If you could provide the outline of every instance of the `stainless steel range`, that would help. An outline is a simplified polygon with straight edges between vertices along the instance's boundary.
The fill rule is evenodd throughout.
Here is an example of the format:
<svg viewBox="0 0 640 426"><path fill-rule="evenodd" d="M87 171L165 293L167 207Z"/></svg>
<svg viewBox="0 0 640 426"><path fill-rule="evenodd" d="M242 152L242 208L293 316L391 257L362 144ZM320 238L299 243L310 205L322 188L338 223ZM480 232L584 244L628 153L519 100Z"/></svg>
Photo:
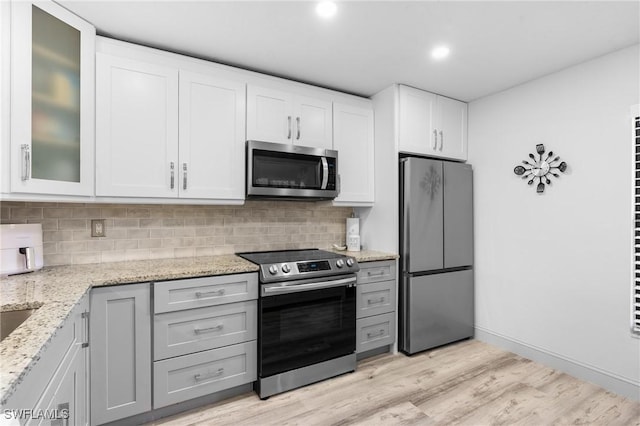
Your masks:
<svg viewBox="0 0 640 426"><path fill-rule="evenodd" d="M315 249L243 253L238 255L260 266L260 289L258 324L258 378L256 390L262 400L272 395L355 370L356 366L355 344L356 340L356 273L359 269L356 259L341 254Z"/></svg>

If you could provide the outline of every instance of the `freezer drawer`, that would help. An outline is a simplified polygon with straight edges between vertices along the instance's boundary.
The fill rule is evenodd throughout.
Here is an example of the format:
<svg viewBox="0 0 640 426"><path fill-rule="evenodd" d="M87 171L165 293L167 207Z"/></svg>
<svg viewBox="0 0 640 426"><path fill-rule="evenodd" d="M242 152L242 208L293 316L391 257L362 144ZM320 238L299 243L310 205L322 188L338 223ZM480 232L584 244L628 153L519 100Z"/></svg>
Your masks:
<svg viewBox="0 0 640 426"><path fill-rule="evenodd" d="M404 352L410 354L473 336L474 312L473 270L463 270L453 272L412 277L408 276L403 277L401 300L399 349Z"/></svg>

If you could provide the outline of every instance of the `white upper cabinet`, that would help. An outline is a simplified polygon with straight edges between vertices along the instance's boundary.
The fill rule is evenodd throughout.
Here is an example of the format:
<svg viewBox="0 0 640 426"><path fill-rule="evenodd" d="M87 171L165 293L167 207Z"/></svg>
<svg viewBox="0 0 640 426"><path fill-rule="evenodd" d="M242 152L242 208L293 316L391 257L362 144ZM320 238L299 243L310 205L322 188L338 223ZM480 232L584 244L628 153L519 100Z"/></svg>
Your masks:
<svg viewBox="0 0 640 426"><path fill-rule="evenodd" d="M436 101L438 115L437 124L439 143L438 142L439 155L444 157L465 160L467 159L467 104L450 98L438 96Z"/></svg>
<svg viewBox="0 0 640 426"><path fill-rule="evenodd" d="M174 197L178 195L178 69L97 53L96 58L97 73L96 110L96 196L131 197Z"/></svg>
<svg viewBox="0 0 640 426"><path fill-rule="evenodd" d="M144 61L131 58L137 55L125 50L121 56L115 56L113 47L109 47L109 54L97 53L97 85L96 196L150 198L177 198L211 200L220 203L238 204L244 201L245 104L245 82L217 76L215 68L199 65L196 72L189 68L190 63L156 54L142 55Z"/></svg>
<svg viewBox="0 0 640 426"><path fill-rule="evenodd" d="M333 103L334 143L333 148L338 151L338 171L340 178L340 194L334 201L334 205L367 206L373 205L374 201L374 119L372 106L368 108L339 103Z"/></svg>
<svg viewBox="0 0 640 426"><path fill-rule="evenodd" d="M10 192L45 194L89 196L93 194L94 130L94 72L95 28L91 25L53 2L11 2L11 121L11 134L10 151L11 165Z"/></svg>
<svg viewBox="0 0 640 426"><path fill-rule="evenodd" d="M306 146L328 149L332 148L332 105L331 101L296 94L286 91L249 85L247 89L247 139L280 143L291 143Z"/></svg>
<svg viewBox="0 0 640 426"><path fill-rule="evenodd" d="M399 91L399 150L403 152L422 154L428 154L435 149L435 137L433 134L435 127L434 119L436 98L434 94L405 86L400 86Z"/></svg>
<svg viewBox="0 0 640 426"><path fill-rule="evenodd" d="M181 181L180 179L179 193L181 198L205 198L237 200L243 200L245 195L244 167L245 149L245 83L223 79L208 75L186 71L180 71L180 106L179 121L180 125L179 150Z"/></svg>
<svg viewBox="0 0 640 426"><path fill-rule="evenodd" d="M399 86L399 122L398 126L399 144L399 151L403 152L463 160L467 160L467 107L466 103L405 86Z"/></svg>

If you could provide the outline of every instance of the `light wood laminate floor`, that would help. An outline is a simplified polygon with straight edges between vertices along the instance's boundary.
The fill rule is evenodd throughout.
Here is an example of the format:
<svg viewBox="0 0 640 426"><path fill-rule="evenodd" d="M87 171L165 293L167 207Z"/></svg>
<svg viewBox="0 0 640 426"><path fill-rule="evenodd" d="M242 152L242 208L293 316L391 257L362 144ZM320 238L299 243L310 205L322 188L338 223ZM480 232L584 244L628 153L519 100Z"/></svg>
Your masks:
<svg viewBox="0 0 640 426"><path fill-rule="evenodd" d="M162 426L205 425L384 425L406 424L429 425L625 425L640 425L640 404L608 392L599 387L481 342L469 340L411 356L385 354L359 362L356 372L331 379L272 397L262 402L253 392L154 422Z"/></svg>

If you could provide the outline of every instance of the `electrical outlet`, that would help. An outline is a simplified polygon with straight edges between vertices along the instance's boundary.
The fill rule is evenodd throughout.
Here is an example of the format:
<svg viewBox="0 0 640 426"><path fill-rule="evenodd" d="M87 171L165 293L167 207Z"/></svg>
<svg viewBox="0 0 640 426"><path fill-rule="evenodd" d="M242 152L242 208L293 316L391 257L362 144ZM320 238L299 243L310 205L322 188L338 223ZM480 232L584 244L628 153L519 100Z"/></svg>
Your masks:
<svg viewBox="0 0 640 426"><path fill-rule="evenodd" d="M91 220L91 236L94 237L106 237L105 220L103 219L93 219L95 220Z"/></svg>

